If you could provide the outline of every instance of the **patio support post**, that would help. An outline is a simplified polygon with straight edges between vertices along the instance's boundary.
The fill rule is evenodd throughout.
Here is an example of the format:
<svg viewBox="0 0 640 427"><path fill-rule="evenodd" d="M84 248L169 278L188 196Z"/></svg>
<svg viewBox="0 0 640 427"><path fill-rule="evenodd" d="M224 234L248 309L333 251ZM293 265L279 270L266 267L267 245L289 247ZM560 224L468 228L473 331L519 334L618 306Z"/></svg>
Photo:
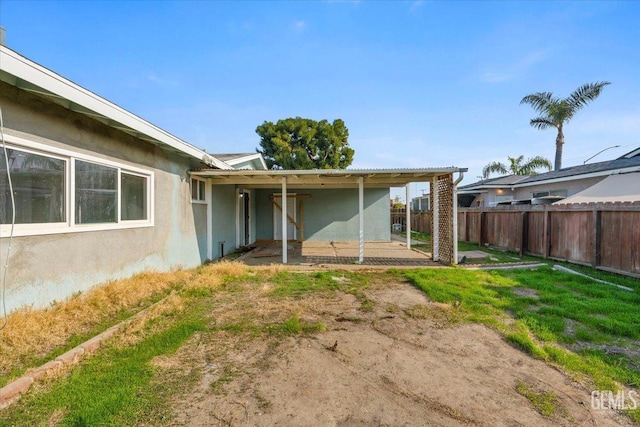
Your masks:
<svg viewBox="0 0 640 427"><path fill-rule="evenodd" d="M286 177L282 177L282 210L281 214L282 222L282 260L283 264L287 264L288 260L287 254L288 256L287 249L288 245L287 242L288 238L287 233L287 214L288 210L287 205L287 181Z"/></svg>
<svg viewBox="0 0 640 427"><path fill-rule="evenodd" d="M454 265L458 264L458 212L457 191L457 187L464 177L464 173L460 172L458 179L453 182L452 201L453 205L452 210L453 214L453 224L452 228L453 234L452 240L453 248L453 257L452 264Z"/></svg>
<svg viewBox="0 0 640 427"><path fill-rule="evenodd" d="M432 178L433 203L432 210L433 219L432 242L432 256L434 262L439 260L439 205L439 198L438 179L437 175Z"/></svg>
<svg viewBox="0 0 640 427"><path fill-rule="evenodd" d="M364 260L364 216L363 212L364 208L364 185L363 183L364 179L362 176L358 178L359 190L359 263L362 264Z"/></svg>
<svg viewBox="0 0 640 427"><path fill-rule="evenodd" d="M407 183L405 187L406 191L406 220L407 249L411 250L411 210L410 187L410 183Z"/></svg>

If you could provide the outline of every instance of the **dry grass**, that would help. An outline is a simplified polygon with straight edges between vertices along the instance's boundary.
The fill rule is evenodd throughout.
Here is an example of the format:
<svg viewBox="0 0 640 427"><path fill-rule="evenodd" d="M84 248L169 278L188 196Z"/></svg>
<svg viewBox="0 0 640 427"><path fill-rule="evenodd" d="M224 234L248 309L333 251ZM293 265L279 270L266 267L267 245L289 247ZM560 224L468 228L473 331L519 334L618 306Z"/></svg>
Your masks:
<svg viewBox="0 0 640 427"><path fill-rule="evenodd" d="M126 324L120 331L116 345L120 347L126 347L134 345L151 335L159 333L167 327L167 323L154 323L150 326L152 319L157 319L164 315L172 314L176 315L183 311L185 307L185 299L178 295L172 294L150 307L146 312L137 316Z"/></svg>
<svg viewBox="0 0 640 427"><path fill-rule="evenodd" d="M0 333L0 377L6 377L17 370L26 369L37 359L42 359L56 349L64 347L72 336L86 334L99 325L111 323L128 311L132 314L143 308L146 301L173 289L197 287L216 287L221 285L226 278L240 277L249 274L271 275L278 269L260 269L250 270L242 264L233 262L221 262L206 265L190 270L179 270L165 273L145 272L126 279L111 282L97 286L85 293L76 295L64 302L57 302L50 307L43 309L34 309L27 307L17 310L9 316L9 323ZM172 296L159 305L158 310L179 310L183 301L177 296ZM153 311L142 317L159 315Z"/></svg>
<svg viewBox="0 0 640 427"><path fill-rule="evenodd" d="M427 305L420 304L412 306L404 310L405 314L411 318L422 319L431 319L436 327L448 327L461 321L461 314L450 304L431 302Z"/></svg>

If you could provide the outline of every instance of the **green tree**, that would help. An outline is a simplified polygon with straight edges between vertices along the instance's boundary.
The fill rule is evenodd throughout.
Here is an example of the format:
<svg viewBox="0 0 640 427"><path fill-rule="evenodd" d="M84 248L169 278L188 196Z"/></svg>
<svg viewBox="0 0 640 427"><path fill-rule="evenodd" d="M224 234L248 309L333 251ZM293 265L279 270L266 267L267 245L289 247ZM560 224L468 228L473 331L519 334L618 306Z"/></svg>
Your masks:
<svg viewBox="0 0 640 427"><path fill-rule="evenodd" d="M508 166L500 162L492 162L486 165L483 169L483 178L487 179L491 173L522 175L536 175L537 173L536 169L545 168L549 171L551 170L551 164L550 160L540 156L533 157L524 162L524 156L520 155L519 157L508 157L509 164Z"/></svg>
<svg viewBox="0 0 640 427"><path fill-rule="evenodd" d="M352 163L355 150L348 146L348 130L341 119L337 119L330 123L326 120L317 121L300 117L281 119L276 124L266 121L255 130L260 137L260 148L256 151L262 154L269 169L344 169Z"/></svg>
<svg viewBox="0 0 640 427"><path fill-rule="evenodd" d="M398 195L396 195L393 200L392 204L392 208L395 209L403 209L405 208L405 204L402 201L401 197Z"/></svg>
<svg viewBox="0 0 640 427"><path fill-rule="evenodd" d="M539 92L525 96L520 102L520 104L528 104L532 106L535 111L541 115L530 120L530 125L538 129L557 128L555 162L554 169L559 170L562 166L562 156L564 141L563 127L574 115L579 110L589 102L596 99L600 94L603 87L611 83L603 80L602 82L588 83L583 85L570 94L567 98L560 98L554 97L552 92Z"/></svg>

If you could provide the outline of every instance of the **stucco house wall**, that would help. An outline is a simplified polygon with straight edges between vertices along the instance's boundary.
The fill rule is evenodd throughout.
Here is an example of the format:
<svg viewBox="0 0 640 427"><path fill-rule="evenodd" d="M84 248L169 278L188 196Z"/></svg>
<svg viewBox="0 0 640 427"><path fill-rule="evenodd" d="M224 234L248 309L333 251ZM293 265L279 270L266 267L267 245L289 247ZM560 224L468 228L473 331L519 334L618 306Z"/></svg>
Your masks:
<svg viewBox="0 0 640 427"><path fill-rule="evenodd" d="M187 171L198 164L196 159L172 153L80 114L71 111L40 97L0 82L0 103L4 120L4 132L8 139L12 137L46 146L40 153L55 154L63 150L93 159L113 162L124 167L138 168L150 173L152 184L151 201L153 224L123 228L88 231L72 226L61 232L57 231L46 234L17 235L12 242L6 297L8 312L23 305L44 306L55 300L61 300L79 291L84 291L99 283L128 276L146 270L167 270L178 267L191 267L200 264L206 258L206 205L192 205ZM7 234L3 233L1 241L3 251L7 243ZM20 150L20 145L14 142L10 146ZM70 208L68 203L66 217L69 222Z"/></svg>
<svg viewBox="0 0 640 427"><path fill-rule="evenodd" d="M359 241L358 194L358 189L322 189L298 190L288 190L289 193L306 194L311 196L304 199L304 239L320 241ZM365 231L364 240L369 241L390 241L390 219L389 202L390 192L389 188L365 188L364 193L364 213ZM274 221L273 205L268 196L281 191L275 190L255 190L257 226L257 238L265 240L273 239L274 235L273 225ZM298 208L297 219L300 220L300 213ZM294 199L289 199L290 204Z"/></svg>
<svg viewBox="0 0 640 427"><path fill-rule="evenodd" d="M494 206L497 202L507 200L516 200L531 199L534 193L550 191L551 192L561 191L566 197L576 194L592 186L605 178L605 176L601 176L588 178L580 178L579 176L575 179L559 182L545 183L545 182L535 185L517 187L513 187L506 185L500 188L491 188L484 190L480 196L477 196L471 206L476 206L476 201L482 198L484 206Z"/></svg>
<svg viewBox="0 0 640 427"><path fill-rule="evenodd" d="M237 246L236 237L236 211L237 193L235 185L216 185L212 187L212 232L213 258L218 258L235 251Z"/></svg>
<svg viewBox="0 0 640 427"><path fill-rule="evenodd" d="M525 186L516 189L514 199L526 199L531 198L533 193L549 191L566 191L565 196L570 196L582 191L594 185L604 179L606 176L598 176L600 177L584 178L567 181L544 184L537 185Z"/></svg>

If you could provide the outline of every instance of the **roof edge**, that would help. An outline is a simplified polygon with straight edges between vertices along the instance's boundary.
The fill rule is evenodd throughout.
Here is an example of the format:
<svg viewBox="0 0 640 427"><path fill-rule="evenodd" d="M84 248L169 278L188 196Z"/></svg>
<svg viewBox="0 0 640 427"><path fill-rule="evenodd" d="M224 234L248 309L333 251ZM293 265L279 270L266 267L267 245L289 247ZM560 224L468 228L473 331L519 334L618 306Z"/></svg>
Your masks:
<svg viewBox="0 0 640 427"><path fill-rule="evenodd" d="M160 143L215 167L222 169L232 169L232 167L190 144L100 96L78 85L56 73L32 61L8 47L0 45L0 69L10 75L43 89L45 93L49 93L94 112L103 117L142 134ZM19 88L17 79L13 85Z"/></svg>
<svg viewBox="0 0 640 427"><path fill-rule="evenodd" d="M209 170L193 171L193 173L212 176L221 175L273 175L277 176L300 175L357 175L380 174L420 174L431 175L444 174L468 171L468 168L449 167L447 168L422 168L392 169L315 169L293 170L255 170L243 169L221 170Z"/></svg>

